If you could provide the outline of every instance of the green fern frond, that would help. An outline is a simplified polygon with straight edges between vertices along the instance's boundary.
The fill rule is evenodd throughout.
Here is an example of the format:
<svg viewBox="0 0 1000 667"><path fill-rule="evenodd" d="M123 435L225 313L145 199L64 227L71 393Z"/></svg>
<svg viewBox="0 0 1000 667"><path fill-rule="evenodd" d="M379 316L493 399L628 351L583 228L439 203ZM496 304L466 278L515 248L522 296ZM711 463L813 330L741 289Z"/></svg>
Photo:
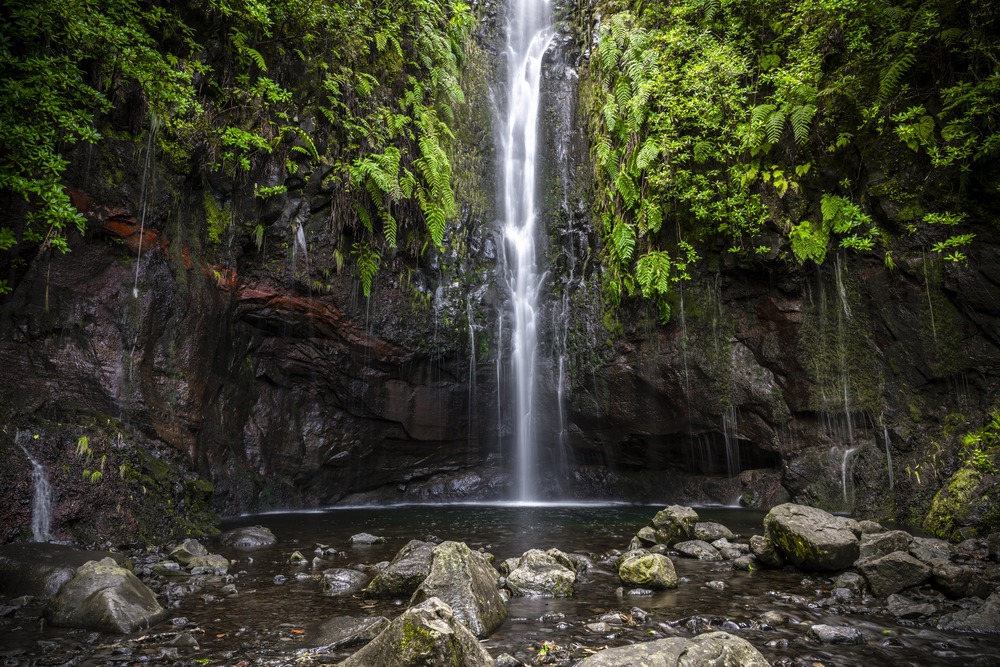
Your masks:
<svg viewBox="0 0 1000 667"><path fill-rule="evenodd" d="M767 119L766 130L769 143L774 144L779 141L784 129L786 117L783 111L777 109L770 114Z"/></svg>
<svg viewBox="0 0 1000 667"><path fill-rule="evenodd" d="M817 111L817 106L810 104L794 107L790 116L790 120L792 127L795 140L798 145L803 145L808 137L812 119Z"/></svg>
<svg viewBox="0 0 1000 667"><path fill-rule="evenodd" d="M636 234L634 228L630 225L621 220L617 220L611 233L612 251L619 264L626 265L631 262L634 253L636 242Z"/></svg>
<svg viewBox="0 0 1000 667"><path fill-rule="evenodd" d="M880 78L880 94L882 98L887 98L896 92L904 75L916 61L916 56L912 53L907 52L901 55L882 71Z"/></svg>

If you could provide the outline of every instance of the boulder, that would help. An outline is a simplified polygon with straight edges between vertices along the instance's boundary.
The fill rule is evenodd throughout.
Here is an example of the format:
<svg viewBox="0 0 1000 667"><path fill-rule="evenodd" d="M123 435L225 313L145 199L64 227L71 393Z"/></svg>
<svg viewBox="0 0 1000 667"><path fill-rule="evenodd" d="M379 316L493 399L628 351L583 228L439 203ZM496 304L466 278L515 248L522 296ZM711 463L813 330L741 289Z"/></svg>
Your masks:
<svg viewBox="0 0 1000 667"><path fill-rule="evenodd" d="M907 551L913 538L909 533L899 530L894 530L870 534L863 534L860 541L859 558L864 559L878 558L896 551Z"/></svg>
<svg viewBox="0 0 1000 667"><path fill-rule="evenodd" d="M750 538L750 550L756 560L766 567L779 568L784 565L784 559L769 539L764 536L755 535Z"/></svg>
<svg viewBox="0 0 1000 667"><path fill-rule="evenodd" d="M110 557L121 563L125 563L125 557L121 554L112 554L107 552L83 551L64 545L45 543L19 543L0 546L0 594L12 598L20 597L25 595L41 599L49 599L55 596L66 583L71 580L79 567L92 560L99 560Z"/></svg>
<svg viewBox="0 0 1000 667"><path fill-rule="evenodd" d="M468 629L456 619L450 607L437 598L431 598L405 611L368 644L340 663L340 667L411 667L415 665L448 665L452 667L492 667L494 661Z"/></svg>
<svg viewBox="0 0 1000 667"><path fill-rule="evenodd" d="M218 554L207 554L194 557L188 561L187 566L193 573L198 568L215 574L222 575L227 574L231 562L226 558Z"/></svg>
<svg viewBox="0 0 1000 667"><path fill-rule="evenodd" d="M584 556L577 554L570 554L554 548L546 550L546 553L559 563L579 574L587 571L592 563Z"/></svg>
<svg viewBox="0 0 1000 667"><path fill-rule="evenodd" d="M187 539L182 542L169 553L170 558L186 567L194 558L207 556L209 552L201 543L194 539Z"/></svg>
<svg viewBox="0 0 1000 667"><path fill-rule="evenodd" d="M672 546L678 542L692 539L694 535L694 528L698 521L698 516L694 509L682 506L671 505L658 512L652 519L652 525L655 530L657 543Z"/></svg>
<svg viewBox="0 0 1000 667"><path fill-rule="evenodd" d="M409 604L413 606L430 599L437 598L450 606L455 617L478 638L485 638L504 622L507 616L506 604L499 591L497 572L483 553L471 550L465 543L446 541L433 548L430 572L413 594Z"/></svg>
<svg viewBox="0 0 1000 667"><path fill-rule="evenodd" d="M258 525L240 528L227 531L220 536L220 540L223 544L240 550L247 551L263 548L274 544L278 541L273 533L267 528L263 526Z"/></svg>
<svg viewBox="0 0 1000 667"><path fill-rule="evenodd" d="M764 519L765 532L769 540L788 562L807 570L829 571L846 569L852 566L859 556L859 542L854 532L846 526L842 519L820 509L789 503L771 509Z"/></svg>
<svg viewBox="0 0 1000 667"><path fill-rule="evenodd" d="M909 554L926 564L932 565L940 561L945 561L949 560L953 551L953 547L947 541L935 538L930 538L914 537L908 548Z"/></svg>
<svg viewBox="0 0 1000 667"><path fill-rule="evenodd" d="M671 560L664 555L638 551L633 551L627 553L620 563L618 571L619 577L623 583L646 588L661 589L677 588L678 578Z"/></svg>
<svg viewBox="0 0 1000 667"><path fill-rule="evenodd" d="M866 585L865 578L856 572L845 572L836 577L834 585L837 588L843 588L849 590L856 595L860 595L864 592Z"/></svg>
<svg viewBox="0 0 1000 667"><path fill-rule="evenodd" d="M987 553L989 558L994 561L1000 561L1000 532L993 532L987 536L986 540L987 546Z"/></svg>
<svg viewBox="0 0 1000 667"><path fill-rule="evenodd" d="M931 616L937 612L937 608L933 605L928 603L918 603L904 596L897 594L893 594L887 597L886 605L889 612L895 617L905 619L912 619Z"/></svg>
<svg viewBox="0 0 1000 667"><path fill-rule="evenodd" d="M310 644L315 647L320 647L330 650L368 643L389 626L389 621L383 616L345 616L331 618L319 625L315 634L309 637Z"/></svg>
<svg viewBox="0 0 1000 667"><path fill-rule="evenodd" d="M564 597L573 595L576 572L561 564L548 554L542 551L534 549L526 552L519 558L517 564L507 576L506 585L514 596L545 596Z"/></svg>
<svg viewBox="0 0 1000 667"><path fill-rule="evenodd" d="M717 549L707 542L700 540L690 540L674 544L673 548L679 553L685 556L706 561L718 561L723 560L723 557Z"/></svg>
<svg viewBox="0 0 1000 667"><path fill-rule="evenodd" d="M979 632L988 633L1000 633L1000 590L989 596L983 603L975 609L958 611L942 616L939 621L937 627L942 630Z"/></svg>
<svg viewBox="0 0 1000 667"><path fill-rule="evenodd" d="M885 528L879 523L869 520L859 520L858 524L863 535L885 532Z"/></svg>
<svg viewBox="0 0 1000 667"><path fill-rule="evenodd" d="M696 522L693 534L696 540L702 540L711 543L721 538L729 539L735 537L734 533L727 527L721 524L714 522Z"/></svg>
<svg viewBox="0 0 1000 667"><path fill-rule="evenodd" d="M167 618L170 613L158 603L154 594L130 571L122 567L111 557L98 561L91 561L81 566L71 580L65 584L46 609L45 616L51 624L106 632L129 633L141 628L146 628Z"/></svg>
<svg viewBox="0 0 1000 667"><path fill-rule="evenodd" d="M636 533L636 537L642 545L649 546L657 543L656 530L651 526L644 526Z"/></svg>
<svg viewBox="0 0 1000 667"><path fill-rule="evenodd" d="M349 538L349 542L353 545L371 545L385 543L385 538L367 533L360 533L354 535Z"/></svg>
<svg viewBox="0 0 1000 667"><path fill-rule="evenodd" d="M333 596L342 596L352 594L361 590L369 580L369 576L357 570L346 568L332 568L323 571L321 576L320 583L322 590L327 594Z"/></svg>
<svg viewBox="0 0 1000 667"><path fill-rule="evenodd" d="M865 643L864 637L861 631L857 628L846 626L835 626L823 624L818 624L811 627L808 631L807 636L826 644L860 645Z"/></svg>
<svg viewBox="0 0 1000 667"><path fill-rule="evenodd" d="M377 575L373 579L365 590L365 594L370 597L399 597L410 596L427 576L431 570L432 553L435 547L433 543L416 540L412 540L397 553L392 562Z"/></svg>
<svg viewBox="0 0 1000 667"><path fill-rule="evenodd" d="M691 638L674 637L602 650L588 657L579 663L578 667L766 667L770 664L759 651L747 641L724 632L710 632Z"/></svg>
<svg viewBox="0 0 1000 667"><path fill-rule="evenodd" d="M928 581L931 576L931 568L917 559L905 552L897 551L878 558L859 562L856 567L866 579L874 595L878 597L886 597L910 587L920 585Z"/></svg>

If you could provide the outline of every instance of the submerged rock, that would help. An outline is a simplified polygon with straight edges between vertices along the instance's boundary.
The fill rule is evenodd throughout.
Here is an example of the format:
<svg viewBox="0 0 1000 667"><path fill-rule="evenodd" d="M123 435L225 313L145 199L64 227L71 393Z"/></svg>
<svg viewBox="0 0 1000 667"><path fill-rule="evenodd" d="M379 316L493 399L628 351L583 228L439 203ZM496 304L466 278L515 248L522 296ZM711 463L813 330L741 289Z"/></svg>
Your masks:
<svg viewBox="0 0 1000 667"><path fill-rule="evenodd" d="M920 585L928 581L931 576L931 569L923 563L905 552L897 551L875 559L858 562L857 568L866 579L874 595L878 597L886 597L910 587Z"/></svg>
<svg viewBox="0 0 1000 667"><path fill-rule="evenodd" d="M369 545L385 543L385 538L367 533L361 533L353 535L349 538L349 542L353 545Z"/></svg>
<svg viewBox="0 0 1000 667"><path fill-rule="evenodd" d="M416 540L412 540L397 553L392 562L375 576L365 591L366 595L373 597L397 597L410 596L430 573L432 558L432 553L435 547L433 543Z"/></svg>
<svg viewBox="0 0 1000 667"><path fill-rule="evenodd" d="M693 508L675 505L671 505L658 512L652 519L652 525L655 530L656 539L658 543L672 546L678 542L693 539L695 526L698 522L698 516Z"/></svg>
<svg viewBox="0 0 1000 667"><path fill-rule="evenodd" d="M813 626L808 630L807 635L812 638L826 644L860 645L865 643L864 637L861 631L857 628L844 626L835 626L823 624L818 624Z"/></svg>
<svg viewBox="0 0 1000 667"><path fill-rule="evenodd" d="M627 553L619 566L618 574L621 581L625 584L647 588L663 589L676 588L679 580L672 562L667 556L641 551L633 551Z"/></svg>
<svg viewBox="0 0 1000 667"><path fill-rule="evenodd" d="M480 645L475 636L455 617L451 608L439 599L431 598L405 611L368 644L339 664L342 667L410 667L414 665L447 665L451 667L483 667L495 665L493 659Z"/></svg>
<svg viewBox="0 0 1000 667"><path fill-rule="evenodd" d="M709 632L690 639L675 637L602 650L579 663L578 667L768 667L770 663L748 642L725 632Z"/></svg>
<svg viewBox="0 0 1000 667"><path fill-rule="evenodd" d="M533 549L526 552L519 558L516 565L507 576L506 585L514 596L546 596L563 597L573 595L576 576L575 571L561 564L550 555L542 551Z"/></svg>
<svg viewBox="0 0 1000 667"><path fill-rule="evenodd" d="M224 544L240 550L253 550L269 546L276 543L277 539L273 533L266 527L258 525L234 529L223 533L220 537L220 541Z"/></svg>
<svg viewBox="0 0 1000 667"><path fill-rule="evenodd" d="M842 519L820 509L789 503L771 509L764 520L765 531L768 538L778 551L791 563L804 569L826 571L848 569L858 558L860 549L859 542L855 534Z"/></svg>
<svg viewBox="0 0 1000 667"><path fill-rule="evenodd" d="M90 561L79 568L74 576L51 602L45 612L46 618L54 625L82 628L106 632L128 633L140 628L148 627L167 618L169 612L159 605L154 594L130 571L120 566L111 557L98 561Z"/></svg>
<svg viewBox="0 0 1000 667"><path fill-rule="evenodd" d="M498 584L498 574L483 553L473 551L464 543L446 541L433 548L430 572L413 594L410 602L411 606L430 599L438 599L450 606L455 617L477 637L485 638L504 622L507 616L506 604L500 594Z"/></svg>

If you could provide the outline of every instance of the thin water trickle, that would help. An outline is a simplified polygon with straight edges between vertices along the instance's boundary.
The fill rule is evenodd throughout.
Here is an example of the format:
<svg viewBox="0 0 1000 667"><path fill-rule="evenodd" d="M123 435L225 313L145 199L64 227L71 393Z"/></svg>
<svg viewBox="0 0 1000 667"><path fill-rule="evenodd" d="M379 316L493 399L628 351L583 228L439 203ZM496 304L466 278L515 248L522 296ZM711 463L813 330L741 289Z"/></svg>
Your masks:
<svg viewBox="0 0 1000 667"><path fill-rule="evenodd" d="M32 479L33 493L31 527L32 531L32 541L37 542L49 542L51 538L52 504L52 491L44 465L34 459L26 448L22 446L22 450L32 466Z"/></svg>
<svg viewBox="0 0 1000 667"><path fill-rule="evenodd" d="M848 493L849 479L849 472L848 467L851 455L859 448L855 447L849 447L844 450L841 461L841 482L843 498L845 505L845 509L849 509L850 502Z"/></svg>
<svg viewBox="0 0 1000 667"><path fill-rule="evenodd" d="M537 341L536 318L541 279L535 264L535 226L537 214L535 200L538 121L542 59L553 37L548 3L544 0L512 0L508 33L508 107L504 143L502 147L504 174L504 232L507 275L513 318L511 367L515 390L516 470L515 497L523 502L539 498L539 456L536 429L535 398Z"/></svg>

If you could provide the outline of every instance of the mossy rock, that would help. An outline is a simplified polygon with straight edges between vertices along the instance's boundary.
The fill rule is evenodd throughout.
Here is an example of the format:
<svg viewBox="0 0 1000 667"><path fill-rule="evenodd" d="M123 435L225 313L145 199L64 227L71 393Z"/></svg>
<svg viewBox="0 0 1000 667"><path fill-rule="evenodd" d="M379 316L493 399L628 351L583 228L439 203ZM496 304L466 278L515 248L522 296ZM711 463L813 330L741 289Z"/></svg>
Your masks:
<svg viewBox="0 0 1000 667"><path fill-rule="evenodd" d="M938 537L955 541L988 534L1000 527L1000 492L998 488L1000 476L995 473L985 473L970 465L965 465L954 473L945 485L937 492L922 525L926 531Z"/></svg>

